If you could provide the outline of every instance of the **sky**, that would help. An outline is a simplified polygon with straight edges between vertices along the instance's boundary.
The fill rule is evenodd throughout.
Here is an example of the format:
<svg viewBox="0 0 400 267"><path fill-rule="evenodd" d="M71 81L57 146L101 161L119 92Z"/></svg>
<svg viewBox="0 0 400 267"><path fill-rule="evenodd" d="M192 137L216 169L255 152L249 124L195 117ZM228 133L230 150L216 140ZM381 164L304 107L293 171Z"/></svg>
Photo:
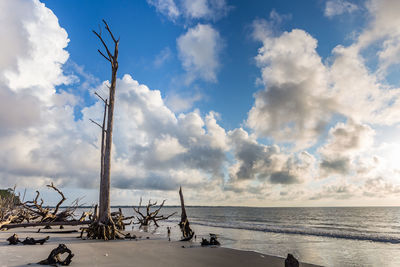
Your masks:
<svg viewBox="0 0 400 267"><path fill-rule="evenodd" d="M16 187L30 199L38 189L47 203L56 204L59 196L44 186L52 182L62 189L70 202L81 197L81 202L88 205L98 202L100 160L100 130L90 119L101 122L104 104L95 96L95 92L106 98L111 71L109 63L96 51L104 48L91 30L101 31L103 38L112 46L101 19L106 20L114 34L120 38L112 159L111 205L136 205L140 198L156 200L166 199L168 205L179 204L178 189L182 185L187 205L274 206L329 206L400 205L400 33L400 2L396 0L231 1L225 0L149 0L145 1L111 0L93 1L63 0L0 0L1 41L0 64L0 188Z"/></svg>

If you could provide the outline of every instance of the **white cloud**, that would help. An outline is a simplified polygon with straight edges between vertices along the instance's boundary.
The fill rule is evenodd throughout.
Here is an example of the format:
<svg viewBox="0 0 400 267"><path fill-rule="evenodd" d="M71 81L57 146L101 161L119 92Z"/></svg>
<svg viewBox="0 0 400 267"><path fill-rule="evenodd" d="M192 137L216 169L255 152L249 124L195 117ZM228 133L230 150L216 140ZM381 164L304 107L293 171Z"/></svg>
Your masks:
<svg viewBox="0 0 400 267"><path fill-rule="evenodd" d="M258 136L271 137L278 141L287 142L295 142L299 148L311 145L317 141L319 135L323 130L335 105L334 100L327 94L328 88L328 73L316 51L317 41L305 31L295 29L290 32L285 32L277 37L272 37L268 34L262 35L259 26L257 36L264 37L263 46L259 49L256 61L262 72L262 81L266 85L266 89L257 93L255 97L255 103L249 113L247 124L254 129ZM265 32L269 33L267 28Z"/></svg>
<svg viewBox="0 0 400 267"><path fill-rule="evenodd" d="M188 111L189 110L193 107L194 103L203 99L203 95L199 93L195 93L194 95L188 96L184 96L180 94L174 93L167 95L166 102L167 106L173 111L176 112Z"/></svg>
<svg viewBox="0 0 400 267"><path fill-rule="evenodd" d="M176 1L172 0L146 0L150 5L155 6L157 11L166 16L170 20L174 21L181 16L185 17L186 19L195 20L201 19L212 20L217 20L227 15L229 11L232 7L228 6L225 0L180 0Z"/></svg>
<svg viewBox="0 0 400 267"><path fill-rule="evenodd" d="M181 2L184 12L185 16L189 18L196 19L203 18L216 20L227 15L227 14L231 8L227 4L225 0L182 0Z"/></svg>
<svg viewBox="0 0 400 267"><path fill-rule="evenodd" d="M219 60L219 54L223 46L223 41L218 32L210 25L199 24L193 28L190 28L186 33L180 36L177 40L177 47L182 64L187 73L187 82L189 83L198 78L208 81L215 82L217 81L216 73L220 65Z"/></svg>
<svg viewBox="0 0 400 267"><path fill-rule="evenodd" d="M331 0L327 1L325 6L324 15L330 18L335 17L333 16L341 15L345 13L351 13L357 10L358 6L350 2L342 0Z"/></svg>
<svg viewBox="0 0 400 267"><path fill-rule="evenodd" d="M160 67L162 65L172 57L172 53L170 48L169 47L165 47L156 57L154 61L155 68L156 67Z"/></svg>
<svg viewBox="0 0 400 267"><path fill-rule="evenodd" d="M337 173L346 175L350 173L350 171L356 169L355 165L359 166L361 162L356 162L357 157L363 152L371 148L373 143L375 132L369 125L358 124L351 120L350 120L345 123L337 123L329 132L329 137L326 144L319 148L319 152L322 156L321 167L322 175L326 176ZM370 167L364 165L364 173Z"/></svg>
<svg viewBox="0 0 400 267"><path fill-rule="evenodd" d="M368 27L365 28L358 37L357 42L354 46L360 52L369 46L374 45L379 47L377 54L379 63L378 68L378 72L381 76L385 75L388 68L393 65L400 63L400 19L397 11L400 7L400 2L395 0L369 0L367 3L367 8L372 19Z"/></svg>
<svg viewBox="0 0 400 267"><path fill-rule="evenodd" d="M177 7L174 1L175 0L147 0L148 4L149 4L155 7L157 11L166 16L170 19L174 21L176 19L180 16L180 12Z"/></svg>

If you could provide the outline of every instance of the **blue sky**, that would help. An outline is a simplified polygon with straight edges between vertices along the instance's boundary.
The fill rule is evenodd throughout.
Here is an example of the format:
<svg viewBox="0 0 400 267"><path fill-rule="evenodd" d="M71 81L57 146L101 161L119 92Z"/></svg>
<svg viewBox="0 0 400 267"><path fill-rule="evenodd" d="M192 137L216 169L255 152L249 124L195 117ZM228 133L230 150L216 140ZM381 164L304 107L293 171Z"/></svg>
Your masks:
<svg viewBox="0 0 400 267"><path fill-rule="evenodd" d="M102 80L109 79L109 69L95 49L100 45L90 29L97 30L103 18L107 20L115 33L121 36L120 61L119 73L130 73L139 81L154 89L160 90L164 97L176 93L190 96L197 93L205 98L194 105L203 111L214 110L223 116L221 123L226 129L235 129L246 119L247 114L253 103L253 94L262 88L255 83L259 75L259 70L256 66L254 59L260 44L251 38L253 21L258 18L269 18L271 11L282 16L282 22L275 26L277 32L298 28L305 29L318 40L318 52L324 60L329 57L333 48L347 38L354 31L363 24L363 13L331 19L323 14L325 6L323 1L310 1L303 3L296 1L233 1L226 4L230 7L226 16L218 19L180 19L172 21L156 11L155 7L144 1L98 1L94 6L92 1L42 1L57 15L60 24L68 33L70 41L66 49L70 54L70 59L91 74ZM211 24L220 34L225 47L219 56L220 67L217 72L217 82L208 82L200 79L188 84L182 82L184 70L179 59L177 48L176 39L197 23ZM154 64L157 57L163 55L163 51L169 51L168 56L161 65Z"/></svg>
<svg viewBox="0 0 400 267"><path fill-rule="evenodd" d="M99 131L88 119L101 120L102 103L93 95L95 91L106 97L111 66L96 52L102 46L92 31L102 27L101 19L107 20L115 35L120 36L120 45L112 181L112 204L129 204L137 202L140 196L156 199L167 198L171 205L179 202L176 191L180 184L186 189L188 202L197 205L305 206L397 205L400 192L400 171L397 166L400 144L400 91L399 87L400 37L399 19L396 12L400 7L396 0L235 1L221 0L155 0L139 1L18 0L0 3L4 11L0 18L7 22L0 36L10 41L0 53L0 95L7 104L0 108L0 146L0 186L27 188L29 194L51 182L63 188L72 198L83 196L88 204L97 201L99 161Z"/></svg>

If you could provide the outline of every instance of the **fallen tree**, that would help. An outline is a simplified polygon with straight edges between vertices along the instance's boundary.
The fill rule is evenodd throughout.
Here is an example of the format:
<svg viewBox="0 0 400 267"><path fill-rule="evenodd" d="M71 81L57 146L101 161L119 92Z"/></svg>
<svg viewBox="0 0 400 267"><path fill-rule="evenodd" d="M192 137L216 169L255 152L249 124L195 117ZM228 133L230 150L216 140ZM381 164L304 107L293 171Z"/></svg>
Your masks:
<svg viewBox="0 0 400 267"><path fill-rule="evenodd" d="M86 217L91 218L92 212L84 212L78 221L74 217L74 212L80 207L78 198L67 208L60 208L66 199L62 191L57 188L52 182L51 184L46 186L56 191L61 196L60 200L54 208L48 206L44 206L44 202L42 198L40 198L40 192L36 190L36 195L33 200L22 202L16 205L7 208L7 215L4 212L6 205L1 206L2 211L1 215L0 230L21 227L47 226L58 225L78 225L91 223L91 221L87 221Z"/></svg>
<svg viewBox="0 0 400 267"><path fill-rule="evenodd" d="M159 227L158 222L159 221L166 220L170 218L172 216L176 214L176 212L166 216L162 215L159 215L159 213L162 208L163 207L166 200L163 200L163 201L160 206L153 211L151 211L151 208L156 206L157 205L157 201L152 203L150 199L146 207L146 214L144 214L140 211L142 203L142 198L140 198L140 200L138 208L133 207L134 211L139 215L137 216L138 222L134 224L140 224L140 227L147 226L148 226L153 222L156 227Z"/></svg>
<svg viewBox="0 0 400 267"><path fill-rule="evenodd" d="M27 222L34 221L42 223L59 222L64 222L70 220L68 219L73 219L74 214L75 210L79 207L78 199L73 202L71 206L59 212L61 205L66 199L63 193L57 187L56 188L52 182L49 186L48 184L47 187L51 188L57 192L61 197L60 201L59 201L54 209L47 207L43 207L43 199L40 199L40 204L38 201L40 195L40 191L36 191L36 197L31 201L27 201L21 204L24 210L29 211L22 215L22 216Z"/></svg>

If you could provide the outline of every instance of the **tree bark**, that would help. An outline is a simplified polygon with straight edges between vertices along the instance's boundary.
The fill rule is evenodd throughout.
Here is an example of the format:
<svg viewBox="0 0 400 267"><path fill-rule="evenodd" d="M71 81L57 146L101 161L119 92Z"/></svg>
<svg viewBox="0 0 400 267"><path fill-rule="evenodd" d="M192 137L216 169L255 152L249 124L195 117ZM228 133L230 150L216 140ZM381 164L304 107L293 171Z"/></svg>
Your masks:
<svg viewBox="0 0 400 267"><path fill-rule="evenodd" d="M180 197L182 213L181 214L181 221L179 224L179 225L181 229L183 238L182 237L181 241L189 241L193 238L194 234L194 233L190 227L190 224L188 220L184 204L184 200L181 186L179 192Z"/></svg>
<svg viewBox="0 0 400 267"><path fill-rule="evenodd" d="M95 33L99 38L102 42L105 47L107 52L108 58L111 64L112 73L111 78L111 84L109 88L108 108L107 121L107 126L105 142L104 159L104 165L103 173L100 186L99 213L99 222L103 224L108 224L112 221L110 209L110 185L111 163L112 144L113 122L113 117L115 97L116 81L117 77L118 63L118 54L119 40L116 40L110 30L106 22L103 20L106 28L112 38L114 42L114 54L112 55L99 34ZM99 51L103 56L103 54Z"/></svg>

